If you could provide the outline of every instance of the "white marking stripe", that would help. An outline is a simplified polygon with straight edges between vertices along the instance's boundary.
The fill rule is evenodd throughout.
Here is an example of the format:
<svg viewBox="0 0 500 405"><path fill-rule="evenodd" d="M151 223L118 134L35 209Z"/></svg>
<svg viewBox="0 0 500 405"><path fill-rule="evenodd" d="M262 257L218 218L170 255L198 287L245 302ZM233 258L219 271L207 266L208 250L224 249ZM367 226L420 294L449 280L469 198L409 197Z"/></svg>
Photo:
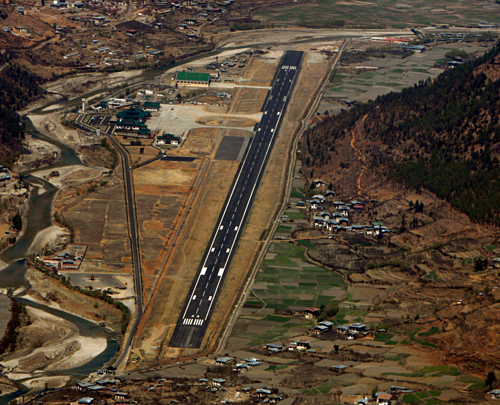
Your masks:
<svg viewBox="0 0 500 405"><path fill-rule="evenodd" d="M206 274L207 268L208 267L203 267L201 273L202 276Z"/></svg>
<svg viewBox="0 0 500 405"><path fill-rule="evenodd" d="M224 271L224 268L220 268L218 274L219 277L223 275Z"/></svg>

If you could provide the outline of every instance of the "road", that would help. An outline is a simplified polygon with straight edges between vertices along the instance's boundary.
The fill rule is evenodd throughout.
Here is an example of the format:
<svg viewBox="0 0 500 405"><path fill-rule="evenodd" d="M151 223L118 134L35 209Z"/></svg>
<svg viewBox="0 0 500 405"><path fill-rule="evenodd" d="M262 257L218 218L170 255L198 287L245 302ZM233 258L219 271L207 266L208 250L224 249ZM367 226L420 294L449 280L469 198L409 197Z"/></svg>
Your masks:
<svg viewBox="0 0 500 405"><path fill-rule="evenodd" d="M196 348L200 347L227 271L229 267L236 245L269 156L284 113L294 86L297 75L299 71L303 56L303 52L295 51L286 51L281 60L270 91L267 96L263 109L263 116L247 149L245 157L239 169L235 180L220 215L204 256L192 285L169 345L173 347Z"/></svg>
<svg viewBox="0 0 500 405"><path fill-rule="evenodd" d="M125 341L120 354L114 365L118 367L128 355L128 351L131 345L143 313L142 300L143 297L141 271L141 265L139 257L138 239L136 213L135 209L131 176L131 169L129 155L122 145L113 138L110 134L106 134L108 138L114 145L122 157L124 177L126 192L126 201L128 214L129 218L131 246L132 259L134 272L134 278L136 293L136 299L137 311L135 320L130 330L126 341Z"/></svg>

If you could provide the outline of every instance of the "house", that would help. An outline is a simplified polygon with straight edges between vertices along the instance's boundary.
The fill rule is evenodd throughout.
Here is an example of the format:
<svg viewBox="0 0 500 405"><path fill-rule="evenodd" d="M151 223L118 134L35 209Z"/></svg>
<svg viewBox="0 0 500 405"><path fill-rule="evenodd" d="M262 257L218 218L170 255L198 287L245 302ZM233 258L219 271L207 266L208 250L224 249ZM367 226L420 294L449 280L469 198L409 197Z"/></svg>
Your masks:
<svg viewBox="0 0 500 405"><path fill-rule="evenodd" d="M311 188L316 188L320 187L327 186L327 183L324 181L320 179L315 179L317 180L313 180L311 184Z"/></svg>
<svg viewBox="0 0 500 405"><path fill-rule="evenodd" d="M100 379L96 381L97 384L105 386L111 385L115 385L115 384L119 383L119 380L115 379Z"/></svg>
<svg viewBox="0 0 500 405"><path fill-rule="evenodd" d="M295 203L296 207L306 207L306 203L303 201L299 201Z"/></svg>
<svg viewBox="0 0 500 405"><path fill-rule="evenodd" d="M208 383L208 380L204 378L200 378L199 381L200 384L204 384Z"/></svg>
<svg viewBox="0 0 500 405"><path fill-rule="evenodd" d="M360 333L365 332L366 328L366 326L365 324L357 323L353 323L348 326L350 332L355 332Z"/></svg>
<svg viewBox="0 0 500 405"><path fill-rule="evenodd" d="M387 393L381 392L380 393L376 393L377 403L377 404L382 405L390 405L391 403L391 401L392 395Z"/></svg>
<svg viewBox="0 0 500 405"><path fill-rule="evenodd" d="M325 221L322 217L318 217L316 216L312 218L314 219L313 220L315 227L323 227L325 222Z"/></svg>
<svg viewBox="0 0 500 405"><path fill-rule="evenodd" d="M326 326L322 325L318 325L314 327L314 333L319 334L317 335L326 333L331 330Z"/></svg>
<svg viewBox="0 0 500 405"><path fill-rule="evenodd" d="M304 314L306 319L312 319L316 318L321 314L321 310L318 308L311 307L304 310Z"/></svg>
<svg viewBox="0 0 500 405"><path fill-rule="evenodd" d="M328 212L324 211L322 211L321 213L320 211L320 215L323 219L327 220L330 219L330 214Z"/></svg>
<svg viewBox="0 0 500 405"><path fill-rule="evenodd" d="M274 343L269 343L267 344L266 345L266 349L267 347L270 351L274 351L274 352L278 351L282 351L283 349L283 345L278 344Z"/></svg>
<svg viewBox="0 0 500 405"><path fill-rule="evenodd" d="M231 364L234 362L234 358L230 357L218 357L220 358L216 358L216 364L222 365L226 365Z"/></svg>
<svg viewBox="0 0 500 405"><path fill-rule="evenodd" d="M19 6L18 8L17 6L17 13L23 15L25 14L25 8L23 6Z"/></svg>
<svg viewBox="0 0 500 405"><path fill-rule="evenodd" d="M320 325L325 326L329 328L329 330L331 330L334 324L332 322L328 321L321 321L323 322L319 322L318 325Z"/></svg>
<svg viewBox="0 0 500 405"><path fill-rule="evenodd" d="M326 222L326 229L330 232L334 230L334 228L338 223L339 222L335 219L328 219Z"/></svg>
<svg viewBox="0 0 500 405"><path fill-rule="evenodd" d="M77 385L76 384L78 390L84 390L91 386L95 385L94 383L88 382L78 382Z"/></svg>
<svg viewBox="0 0 500 405"><path fill-rule="evenodd" d="M184 72L177 72L176 77L176 84L181 86L202 87L209 87L211 77L209 73Z"/></svg>
<svg viewBox="0 0 500 405"><path fill-rule="evenodd" d="M303 341L297 341L296 344L297 350L306 350L310 348L311 347L309 342L307 341Z"/></svg>
<svg viewBox="0 0 500 405"><path fill-rule="evenodd" d="M89 386L87 389L91 391L96 391L94 392L99 391L105 389L106 389L106 387L102 385L91 385L93 386Z"/></svg>
<svg viewBox="0 0 500 405"><path fill-rule="evenodd" d="M343 214L344 216L348 216L350 211L350 207L346 205L342 206L338 208L339 212Z"/></svg>
<svg viewBox="0 0 500 405"><path fill-rule="evenodd" d="M78 52L74 52L63 56L64 59L68 59L76 56L80 53Z"/></svg>
<svg viewBox="0 0 500 405"><path fill-rule="evenodd" d="M326 198L322 195L318 194L319 195L315 195L311 198L321 201L321 203L323 203L325 199Z"/></svg>
<svg viewBox="0 0 500 405"><path fill-rule="evenodd" d="M78 400L78 404L83 404L85 405L92 404L94 400L94 398L87 397L83 397Z"/></svg>
<svg viewBox="0 0 500 405"><path fill-rule="evenodd" d="M139 34L139 31L134 29L130 29L126 31L126 35L131 36L135 36Z"/></svg>
<svg viewBox="0 0 500 405"><path fill-rule="evenodd" d="M272 391L269 389L264 388L260 388L255 391L256 396L261 397L266 397L270 395L271 395Z"/></svg>
<svg viewBox="0 0 500 405"><path fill-rule="evenodd" d="M337 372L340 372L345 370L346 368L347 370L347 366L343 365L335 365L337 366L332 366L332 369Z"/></svg>
<svg viewBox="0 0 500 405"><path fill-rule="evenodd" d="M249 366L247 364L243 363L238 363L236 366L235 370L239 372L249 371Z"/></svg>
<svg viewBox="0 0 500 405"><path fill-rule="evenodd" d="M150 102L148 101L143 103L143 110L146 111L159 111L161 106L159 102Z"/></svg>
<svg viewBox="0 0 500 405"><path fill-rule="evenodd" d="M126 400L129 398L129 394L125 392L116 392L114 396L115 401L119 401Z"/></svg>
<svg viewBox="0 0 500 405"><path fill-rule="evenodd" d="M489 392L490 396L491 394L491 399L500 399L500 389L496 389Z"/></svg>
<svg viewBox="0 0 500 405"><path fill-rule="evenodd" d="M180 143L181 138L172 134L163 133L165 134L157 136L157 144L162 145L162 144L179 145Z"/></svg>
<svg viewBox="0 0 500 405"><path fill-rule="evenodd" d="M213 378L212 381L214 386L221 386L226 384L227 380L219 378Z"/></svg>

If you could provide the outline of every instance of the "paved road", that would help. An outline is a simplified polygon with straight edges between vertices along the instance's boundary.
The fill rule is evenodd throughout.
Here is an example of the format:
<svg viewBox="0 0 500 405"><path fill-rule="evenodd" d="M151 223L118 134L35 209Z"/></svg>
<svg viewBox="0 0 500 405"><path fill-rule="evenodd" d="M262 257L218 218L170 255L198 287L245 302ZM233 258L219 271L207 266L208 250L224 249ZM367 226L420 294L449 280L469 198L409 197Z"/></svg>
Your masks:
<svg viewBox="0 0 500 405"><path fill-rule="evenodd" d="M108 134L106 134L123 158L124 172L124 177L126 192L126 200L129 218L132 257L134 272L134 278L136 293L136 299L137 311L136 318L122 349L119 358L114 363L117 368L128 355L128 350L131 345L143 313L142 301L143 293L142 289L141 266L138 249L138 239L136 215L134 203L131 175L130 159L128 154L121 144Z"/></svg>
<svg viewBox="0 0 500 405"><path fill-rule="evenodd" d="M303 56L303 52L295 51L287 51L282 58L273 82L273 86L266 99L263 109L263 115L254 136L247 149L245 158L240 167L213 234L199 268L173 335L169 344L172 347L196 348L200 347L227 270L230 264L234 250L270 153L297 76Z"/></svg>

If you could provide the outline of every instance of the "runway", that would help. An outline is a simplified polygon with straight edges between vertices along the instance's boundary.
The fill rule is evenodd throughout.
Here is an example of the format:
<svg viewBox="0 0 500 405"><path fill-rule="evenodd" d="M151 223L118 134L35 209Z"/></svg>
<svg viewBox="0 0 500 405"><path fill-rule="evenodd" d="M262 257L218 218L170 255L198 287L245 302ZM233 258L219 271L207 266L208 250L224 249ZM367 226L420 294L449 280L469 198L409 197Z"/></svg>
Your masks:
<svg viewBox="0 0 500 405"><path fill-rule="evenodd" d="M218 220L204 256L192 285L169 345L173 347L196 348L200 347L231 260L242 229L273 146L274 140L278 131L298 74L303 56L303 52L295 51L286 51L281 60L274 78L272 87L265 100L262 119L256 127L255 133L248 146L244 157Z"/></svg>

